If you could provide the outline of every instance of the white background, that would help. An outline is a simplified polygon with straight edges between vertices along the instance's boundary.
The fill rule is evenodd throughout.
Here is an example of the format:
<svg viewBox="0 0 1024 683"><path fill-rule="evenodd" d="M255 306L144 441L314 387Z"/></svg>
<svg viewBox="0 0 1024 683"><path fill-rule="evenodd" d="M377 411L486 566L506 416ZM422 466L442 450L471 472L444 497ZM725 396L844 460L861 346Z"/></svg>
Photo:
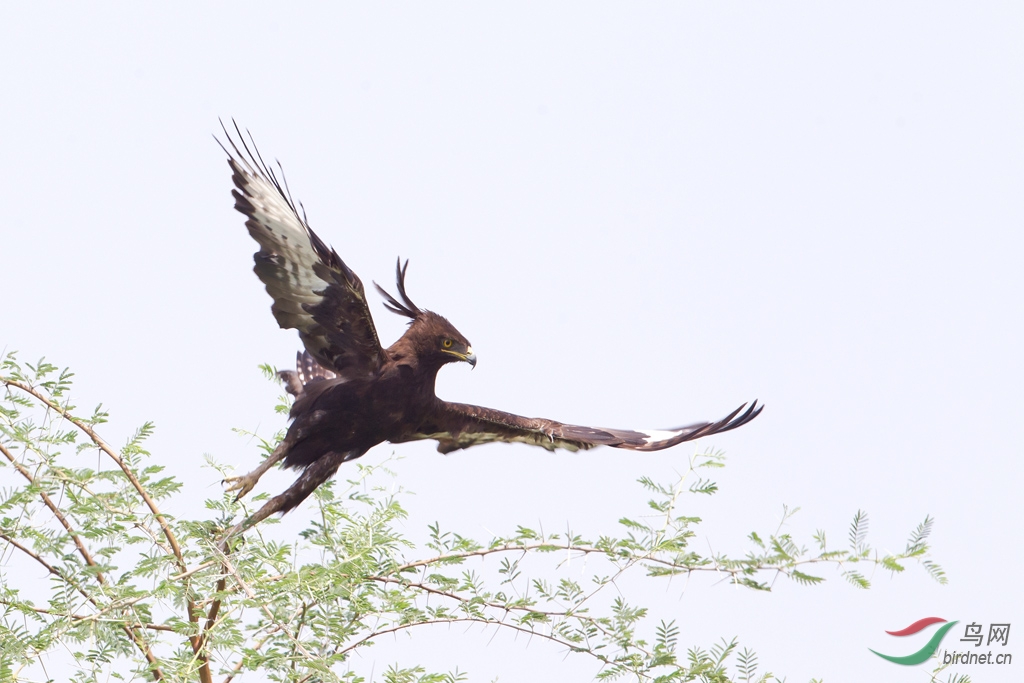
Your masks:
<svg viewBox="0 0 1024 683"><path fill-rule="evenodd" d="M394 256L410 257L409 290L417 304L445 314L472 342L481 363L442 370L437 391L444 398L585 424L661 428L721 416L755 396L768 405L761 417L741 430L700 442L729 452L718 495L691 508L708 519L695 548L743 554L746 533L774 531L784 504L803 508L785 529L807 543L817 527L840 545L858 508L870 513L872 542L895 552L927 513L936 517L933 548L951 583L938 586L915 564L897 579L876 571L872 591L858 591L830 569L817 589L782 581L767 595L700 577L684 583L639 582L629 596L682 626L682 643L707 645L734 635L759 652L762 665L795 681L927 681L925 672L884 663L866 648L904 655L921 645L883 635L924 616L1011 624L1012 667L964 667L978 681L1018 681L1024 670L1024 602L1020 585L1022 330L1024 179L1024 13L1016 3L867 3L852 4L447 4L442 8L393 4L329 10L253 3L179 7L8 5L0 22L0 345L30 361L42 355L77 372L79 406L104 401L116 419L104 432L117 443L145 419L157 422L153 457L189 483L172 512L193 515L218 486L214 472L198 469L205 452L246 472L257 462L256 450L230 427L273 431L284 423L270 411L276 391L255 369L261 361L288 366L298 345L294 332L278 330L250 263L255 246L232 207L228 167L212 138L220 115L251 128L265 156L281 159L314 227L363 278L391 286ZM375 463L397 450L398 483L412 491L410 535L434 520L482 539L520 523L615 533L618 516L645 510L638 476L670 481L693 451L691 444L651 455L609 449L571 455L496 444L441 457L429 444L377 447L364 458ZM590 680L594 661L489 631L438 628L366 653L352 665L375 679L392 660L469 671L475 681ZM378 329L388 343L402 332L403 321L373 303ZM293 475L272 472L260 490L280 491ZM960 648L958 627L944 645Z"/></svg>

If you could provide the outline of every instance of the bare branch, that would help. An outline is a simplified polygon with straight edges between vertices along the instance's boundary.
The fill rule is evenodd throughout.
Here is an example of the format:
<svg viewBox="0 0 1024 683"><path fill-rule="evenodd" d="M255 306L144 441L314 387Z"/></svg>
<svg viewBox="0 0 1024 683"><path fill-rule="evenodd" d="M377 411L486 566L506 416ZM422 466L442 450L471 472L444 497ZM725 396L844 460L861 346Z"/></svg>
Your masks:
<svg viewBox="0 0 1024 683"><path fill-rule="evenodd" d="M51 565L38 554L24 546L6 534L0 532L0 538L6 541L14 547L31 557L47 569L52 574L64 579L66 579L61 572Z"/></svg>
<svg viewBox="0 0 1024 683"><path fill-rule="evenodd" d="M449 619L428 619L416 622L400 624L375 631L344 648L336 651L339 654L345 654L380 636L420 626L440 624L465 623L478 623L487 626L495 626L512 630L545 639L563 646L573 651L591 655L603 662L607 660L604 657L569 641L547 634L506 622L495 621L473 617L454 617Z"/></svg>

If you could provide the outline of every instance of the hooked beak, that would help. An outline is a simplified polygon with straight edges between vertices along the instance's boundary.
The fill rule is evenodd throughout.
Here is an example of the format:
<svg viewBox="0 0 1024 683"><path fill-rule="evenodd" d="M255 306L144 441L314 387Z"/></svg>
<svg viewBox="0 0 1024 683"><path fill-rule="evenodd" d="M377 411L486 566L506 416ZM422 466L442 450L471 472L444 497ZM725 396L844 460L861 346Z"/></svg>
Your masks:
<svg viewBox="0 0 1024 683"><path fill-rule="evenodd" d="M477 362L477 357L473 352L472 347L467 347L466 352L462 353L457 351L447 349L443 349L444 353L454 356L459 360L469 363L474 369Z"/></svg>

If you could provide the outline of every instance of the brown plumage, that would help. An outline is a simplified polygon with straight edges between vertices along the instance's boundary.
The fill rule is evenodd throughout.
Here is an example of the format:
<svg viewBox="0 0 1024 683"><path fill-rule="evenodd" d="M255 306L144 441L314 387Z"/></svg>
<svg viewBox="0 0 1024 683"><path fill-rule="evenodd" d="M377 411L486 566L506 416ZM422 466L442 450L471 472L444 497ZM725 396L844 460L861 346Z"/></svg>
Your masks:
<svg viewBox="0 0 1024 683"><path fill-rule="evenodd" d="M248 144L237 126L238 142L225 130L230 150L222 144L233 172L235 208L246 216L246 226L261 248L254 254L256 273L273 299L272 312L281 327L297 329L305 350L298 355L296 371L281 372L286 388L296 396L286 437L259 469L229 481L240 497L248 493L266 470L283 459L285 467L303 470L295 483L234 529L229 536L273 514L291 510L338 470L342 463L359 457L378 443L435 439L442 454L490 442L526 443L552 450L559 448L573 451L602 445L641 451L654 451L742 426L762 412L756 402L742 406L720 420L664 430L623 430L569 425L542 418L528 418L483 407L442 401L434 393L436 373L447 363L463 361L475 366L476 358L468 340L444 317L416 306L407 294L405 282L408 263L396 267L397 298L376 285L390 311L409 318L409 329L387 350L379 342L360 278L314 233L296 207L284 181L263 161L250 136Z"/></svg>

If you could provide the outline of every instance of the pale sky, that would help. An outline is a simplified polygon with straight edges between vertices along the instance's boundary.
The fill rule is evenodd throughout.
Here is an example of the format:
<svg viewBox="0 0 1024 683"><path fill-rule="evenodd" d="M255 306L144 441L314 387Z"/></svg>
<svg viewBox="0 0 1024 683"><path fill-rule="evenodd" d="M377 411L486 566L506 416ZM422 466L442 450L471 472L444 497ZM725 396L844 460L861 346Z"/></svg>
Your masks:
<svg viewBox="0 0 1024 683"><path fill-rule="evenodd" d="M278 331L250 258L256 247L232 206L229 168L212 138L219 117L234 117L252 131L265 156L280 159L312 225L363 279L391 286L395 256L411 259L407 286L414 302L447 316L472 343L480 365L445 368L437 386L443 398L594 426L663 428L721 416L754 397L767 404L760 418L740 430L697 442L729 453L717 496L692 508L706 518L696 548L744 554L749 531L773 532L785 505L802 507L787 529L809 546L816 527L841 543L858 508L869 512L873 545L896 552L926 513L936 517L932 551L951 581L942 587L914 565L895 580L878 570L867 593L850 587L833 569L816 589L782 581L767 595L698 577L683 583L636 582L629 597L681 625L681 643L705 646L734 635L759 653L761 665L793 681L928 681L923 669L899 668L867 652L893 643L884 633L926 616L1011 625L1012 667L963 667L977 681L1019 681L1024 671L1021 521L1024 244L1024 10L1018 3L865 3L854 4L538 3L302 7L261 3L148 6L7 5L0 31L0 196L3 200L0 347L74 369L80 406L103 401L115 418L103 433L119 443L142 421L155 420L154 458L189 483L176 513L194 515L219 484L213 472L198 469L205 452L246 472L259 461L254 447L230 428L273 430L284 424L271 410L276 391L256 370L260 362L289 366L299 345L294 331ZM427 443L374 448L364 459L376 463L396 451L398 482L411 491L409 534L434 521L484 540L519 523L615 534L617 517L645 510L639 476L669 481L695 450L689 444L651 455L609 449L573 454L494 444L443 457ZM591 680L595 665L542 642L452 628L364 653L360 671L379 674L393 660L468 671L473 681ZM372 309L381 337L389 344L404 327L374 299ZM258 489L277 493L294 475L273 472Z"/></svg>

